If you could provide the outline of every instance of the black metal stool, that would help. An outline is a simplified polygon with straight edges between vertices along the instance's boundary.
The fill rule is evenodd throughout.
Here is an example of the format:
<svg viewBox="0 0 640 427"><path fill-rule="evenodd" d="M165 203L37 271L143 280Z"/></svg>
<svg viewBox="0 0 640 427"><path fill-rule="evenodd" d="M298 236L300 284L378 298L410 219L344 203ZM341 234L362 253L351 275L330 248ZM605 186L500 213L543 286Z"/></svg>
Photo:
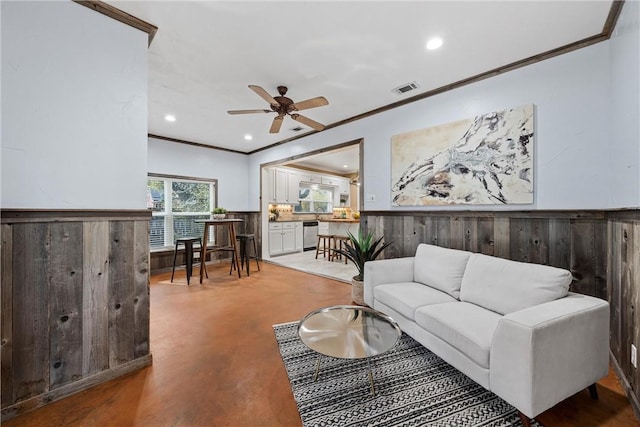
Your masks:
<svg viewBox="0 0 640 427"><path fill-rule="evenodd" d="M258 257L257 246L254 234L237 234L236 237L240 244L240 261L241 265L240 268L243 269L246 261L246 265L247 277L250 273L249 263L251 259L255 259L258 271L260 271L260 266L258 261ZM250 241L253 241L253 256L248 256L248 247Z"/></svg>
<svg viewBox="0 0 640 427"><path fill-rule="evenodd" d="M187 238L180 238L176 239L174 253L173 265L172 270L171 282L173 282L175 270L177 255L179 249L179 245L183 244L185 248L186 271L187 281L188 285L190 285L190 278L192 274L193 266L193 244L197 242L202 248L202 239L199 237L191 237ZM200 261L203 262L202 258Z"/></svg>

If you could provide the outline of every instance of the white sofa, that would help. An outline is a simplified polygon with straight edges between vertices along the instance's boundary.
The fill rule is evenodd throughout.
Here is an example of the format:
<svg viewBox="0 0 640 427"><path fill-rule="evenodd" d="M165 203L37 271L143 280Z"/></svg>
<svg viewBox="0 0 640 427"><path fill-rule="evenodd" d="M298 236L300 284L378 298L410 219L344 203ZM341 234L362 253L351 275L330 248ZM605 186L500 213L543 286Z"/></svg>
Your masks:
<svg viewBox="0 0 640 427"><path fill-rule="evenodd" d="M532 418L566 398L588 387L595 394L595 382L608 374L609 304L604 300L568 292L572 277L569 271L553 267L519 262L463 251L420 244L414 257L373 261L365 263L364 286L364 300L370 306L389 315L397 321L403 331L475 381L517 408L525 424Z"/></svg>

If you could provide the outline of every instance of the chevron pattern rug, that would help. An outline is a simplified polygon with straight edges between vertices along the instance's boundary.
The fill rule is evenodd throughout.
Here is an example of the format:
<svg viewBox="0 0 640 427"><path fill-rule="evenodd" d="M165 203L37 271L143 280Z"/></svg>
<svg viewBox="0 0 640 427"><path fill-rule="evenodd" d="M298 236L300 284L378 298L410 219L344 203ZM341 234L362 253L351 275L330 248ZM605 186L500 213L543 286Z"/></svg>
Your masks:
<svg viewBox="0 0 640 427"><path fill-rule="evenodd" d="M307 348L299 339L297 333L297 322L274 325L275 335L304 427L321 426L443 426L522 426L515 408L482 387L448 364L404 333L398 343L391 351L370 360L377 396L371 396L366 360L352 360L338 359L322 356L318 380L314 383L313 378L318 354Z"/></svg>

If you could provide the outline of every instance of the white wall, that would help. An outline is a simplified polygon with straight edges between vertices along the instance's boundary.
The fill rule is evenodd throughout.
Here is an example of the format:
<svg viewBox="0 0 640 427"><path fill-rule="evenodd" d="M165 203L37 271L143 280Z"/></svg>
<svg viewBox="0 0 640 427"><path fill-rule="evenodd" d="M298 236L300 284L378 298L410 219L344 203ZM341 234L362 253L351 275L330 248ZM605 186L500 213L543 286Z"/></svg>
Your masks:
<svg viewBox="0 0 640 427"><path fill-rule="evenodd" d="M611 106L610 113L611 136L609 146L612 164L611 173L611 208L640 206L640 19L640 1L625 1L610 43L611 83Z"/></svg>
<svg viewBox="0 0 640 427"><path fill-rule="evenodd" d="M363 203L366 210L391 210L390 180L390 139L392 135L471 117L477 114L533 103L536 107L534 188L535 200L534 205L434 207L428 209L596 209L609 207L610 179L608 152L609 129L607 121L609 105L609 44L604 42L463 87L286 144L253 154L250 163L250 209L258 209L257 200L260 164L363 137L364 141L364 171L363 181L365 197L372 193L376 201Z"/></svg>
<svg viewBox="0 0 640 427"><path fill-rule="evenodd" d="M1 2L2 70L2 191L1 204L3 208L83 209L146 209L147 74L147 34L70 1L60 2Z"/></svg>
<svg viewBox="0 0 640 427"><path fill-rule="evenodd" d="M149 137L148 146L148 172L156 173L214 179L218 179L218 206L222 206L231 211L248 211L247 189L249 188L248 175L248 165L249 159L247 155L220 150L209 149L161 140Z"/></svg>

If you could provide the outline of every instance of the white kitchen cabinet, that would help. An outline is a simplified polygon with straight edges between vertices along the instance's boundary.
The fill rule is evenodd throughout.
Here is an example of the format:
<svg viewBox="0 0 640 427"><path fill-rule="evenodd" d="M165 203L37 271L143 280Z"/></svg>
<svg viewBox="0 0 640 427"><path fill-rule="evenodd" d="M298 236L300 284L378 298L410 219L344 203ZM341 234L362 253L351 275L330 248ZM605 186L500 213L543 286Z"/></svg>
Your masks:
<svg viewBox="0 0 640 427"><path fill-rule="evenodd" d="M302 173L300 176L300 182L311 183L320 184L322 181L322 176L320 175L308 173Z"/></svg>
<svg viewBox="0 0 640 427"><path fill-rule="evenodd" d="M339 179L338 177L330 176L322 176L321 178L321 182L323 185L327 185L337 187L339 186Z"/></svg>
<svg viewBox="0 0 640 427"><path fill-rule="evenodd" d="M339 193L349 195L350 193L350 180L347 178L339 178Z"/></svg>
<svg viewBox="0 0 640 427"><path fill-rule="evenodd" d="M289 204L299 204L299 195L300 173L286 169L277 168L275 171L275 197L276 203Z"/></svg>
<svg viewBox="0 0 640 427"><path fill-rule="evenodd" d="M267 169L267 181L265 185L265 196L268 203L277 203L276 194L276 175L275 177L276 172L276 168Z"/></svg>
<svg viewBox="0 0 640 427"><path fill-rule="evenodd" d="M269 224L269 255L271 256L302 251L302 222L273 222Z"/></svg>

